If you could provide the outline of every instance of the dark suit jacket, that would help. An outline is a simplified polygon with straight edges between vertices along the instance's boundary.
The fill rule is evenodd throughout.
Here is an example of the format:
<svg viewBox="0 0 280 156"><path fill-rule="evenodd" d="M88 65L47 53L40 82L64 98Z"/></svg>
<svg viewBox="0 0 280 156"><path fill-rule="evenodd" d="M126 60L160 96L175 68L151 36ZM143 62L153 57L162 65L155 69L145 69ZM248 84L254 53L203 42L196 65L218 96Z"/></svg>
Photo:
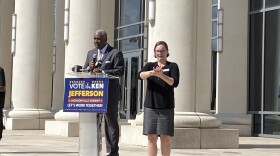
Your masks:
<svg viewBox="0 0 280 156"><path fill-rule="evenodd" d="M123 76L124 72L124 60L122 52L119 50L114 48L108 44L108 46L104 55L103 54L102 64L100 68L107 74L110 76L117 76L119 77ZM109 104L111 100L112 101L116 101L115 100L119 101L121 98L121 87L119 84L119 80L117 79L109 79L108 97L110 97L109 100ZM86 60L84 66L84 68L87 68L90 62L93 60L93 56L96 55L97 57L98 52L97 48L96 48L89 51L88 51Z"/></svg>
<svg viewBox="0 0 280 156"><path fill-rule="evenodd" d="M0 67L0 86L6 86L5 77L4 69ZM4 108L5 96L5 90L4 92L0 92L0 108Z"/></svg>

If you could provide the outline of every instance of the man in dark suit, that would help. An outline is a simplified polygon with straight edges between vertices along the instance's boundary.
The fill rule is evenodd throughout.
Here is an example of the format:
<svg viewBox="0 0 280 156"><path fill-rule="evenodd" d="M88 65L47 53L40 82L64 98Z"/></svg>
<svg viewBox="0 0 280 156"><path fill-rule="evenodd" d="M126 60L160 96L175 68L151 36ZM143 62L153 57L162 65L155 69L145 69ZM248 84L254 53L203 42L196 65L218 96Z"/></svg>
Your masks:
<svg viewBox="0 0 280 156"><path fill-rule="evenodd" d="M107 33L103 30L97 30L94 35L94 44L96 48L91 50L88 52L84 67L91 71L96 71L97 67L99 71L111 76L121 77L124 73L124 60L122 52L110 46L107 42ZM119 79L113 78L109 78L108 95L107 113L104 114L105 124L106 151L109 153L108 156L119 156L118 152L119 148L118 146L119 138L118 111L118 103L121 99L121 87L119 83ZM98 117L98 123L100 127L102 120L102 114L98 114L97 119Z"/></svg>
<svg viewBox="0 0 280 156"><path fill-rule="evenodd" d="M5 86L6 86L5 77L4 69L1 66L0 68L0 110L1 108L0 114L1 112L0 118L1 116L0 125L0 140L2 139L3 125L3 111L5 100L5 89L6 91Z"/></svg>

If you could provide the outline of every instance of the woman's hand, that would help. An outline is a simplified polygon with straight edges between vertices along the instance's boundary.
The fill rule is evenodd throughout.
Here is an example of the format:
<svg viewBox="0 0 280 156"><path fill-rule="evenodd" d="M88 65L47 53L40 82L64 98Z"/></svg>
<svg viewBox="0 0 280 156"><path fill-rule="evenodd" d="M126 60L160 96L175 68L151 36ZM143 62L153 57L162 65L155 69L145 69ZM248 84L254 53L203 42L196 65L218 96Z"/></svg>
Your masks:
<svg viewBox="0 0 280 156"><path fill-rule="evenodd" d="M157 66L155 67L154 67L152 71L149 72L151 72L151 76L156 76L160 78L164 75L161 67Z"/></svg>
<svg viewBox="0 0 280 156"><path fill-rule="evenodd" d="M156 76L160 78L164 81L171 86L172 85L174 84L174 79L164 74L163 71L162 67L158 66L156 67L154 67L152 71L149 73L153 76Z"/></svg>
<svg viewBox="0 0 280 156"><path fill-rule="evenodd" d="M140 73L140 78L143 79L147 79L149 77L153 76L160 77L160 75L163 75L162 69L159 67L154 67L153 69L149 71L145 71Z"/></svg>

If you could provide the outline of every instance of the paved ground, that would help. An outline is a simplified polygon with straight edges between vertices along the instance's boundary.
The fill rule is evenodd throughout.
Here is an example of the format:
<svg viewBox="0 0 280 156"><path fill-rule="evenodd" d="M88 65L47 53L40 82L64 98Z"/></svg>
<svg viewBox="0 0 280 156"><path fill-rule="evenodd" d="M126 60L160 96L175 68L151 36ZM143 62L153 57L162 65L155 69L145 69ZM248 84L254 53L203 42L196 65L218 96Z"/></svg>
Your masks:
<svg viewBox="0 0 280 156"><path fill-rule="evenodd" d="M79 137L66 137L45 135L43 130L5 130L3 134L3 138L0 142L0 156L79 156L78 148L79 149ZM253 137L240 137L240 149L176 149L172 149L172 156L234 156L280 156L280 139L271 138ZM120 143L120 156L146 156L146 147L129 145ZM104 149L100 156L104 156Z"/></svg>

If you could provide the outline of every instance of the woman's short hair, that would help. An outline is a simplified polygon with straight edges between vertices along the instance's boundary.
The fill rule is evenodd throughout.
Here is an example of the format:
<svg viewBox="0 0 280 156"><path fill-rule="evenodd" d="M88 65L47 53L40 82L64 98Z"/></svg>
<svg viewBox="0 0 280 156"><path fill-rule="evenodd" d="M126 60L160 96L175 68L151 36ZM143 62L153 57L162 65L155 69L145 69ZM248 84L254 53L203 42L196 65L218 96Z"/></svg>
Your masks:
<svg viewBox="0 0 280 156"><path fill-rule="evenodd" d="M159 41L155 44L154 49L154 56L156 59L156 53L155 55L156 49L156 47L160 45L162 45L166 48L167 52L167 58L169 55L169 51L167 43L164 41Z"/></svg>

